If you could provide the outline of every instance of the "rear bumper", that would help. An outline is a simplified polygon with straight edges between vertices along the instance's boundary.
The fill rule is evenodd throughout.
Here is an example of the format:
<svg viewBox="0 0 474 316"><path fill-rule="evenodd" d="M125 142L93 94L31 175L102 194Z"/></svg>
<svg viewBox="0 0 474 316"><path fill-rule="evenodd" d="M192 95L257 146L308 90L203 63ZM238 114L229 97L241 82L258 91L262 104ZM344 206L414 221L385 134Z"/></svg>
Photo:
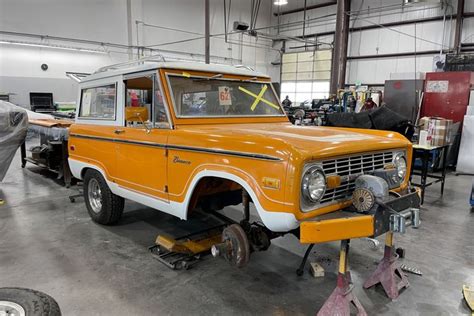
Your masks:
<svg viewBox="0 0 474 316"><path fill-rule="evenodd" d="M411 226L417 228L420 223L419 210L420 202L419 189L418 189L384 203L380 203L376 211L371 214L363 214L347 210L343 210L319 216L310 221L301 222L300 227L300 239L301 243L319 243L365 237L375 237L390 231L394 232L405 233L407 227Z"/></svg>

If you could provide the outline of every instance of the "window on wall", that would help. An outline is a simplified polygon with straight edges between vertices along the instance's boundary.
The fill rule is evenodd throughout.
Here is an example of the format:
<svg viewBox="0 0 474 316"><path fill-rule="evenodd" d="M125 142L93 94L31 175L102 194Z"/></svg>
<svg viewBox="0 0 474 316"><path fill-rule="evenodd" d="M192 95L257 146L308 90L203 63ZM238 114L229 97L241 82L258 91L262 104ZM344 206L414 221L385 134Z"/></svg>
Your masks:
<svg viewBox="0 0 474 316"><path fill-rule="evenodd" d="M329 97L329 86L331 63L332 54L330 50L320 50L318 51L291 53L283 54L281 73L281 100L288 96L295 106L296 105L307 100L320 99Z"/></svg>

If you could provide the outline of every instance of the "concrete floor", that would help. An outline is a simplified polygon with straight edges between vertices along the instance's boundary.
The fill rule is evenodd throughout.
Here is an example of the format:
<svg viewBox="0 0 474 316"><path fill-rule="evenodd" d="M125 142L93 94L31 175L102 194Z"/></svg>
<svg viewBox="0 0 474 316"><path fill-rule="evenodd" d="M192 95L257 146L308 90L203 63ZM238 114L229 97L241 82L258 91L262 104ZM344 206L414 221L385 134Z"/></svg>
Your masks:
<svg viewBox="0 0 474 316"><path fill-rule="evenodd" d="M268 252L254 253L248 266L239 270L230 266L221 259L208 258L190 270L178 272L169 269L154 259L147 250L159 233L181 230L184 226L199 223L199 217L188 223L131 202L126 202L126 212L118 225L111 227L100 226L90 220L82 199L72 205L67 197L76 191L66 188L50 174L30 164L22 170L17 156L0 188L0 195L7 203L0 207L0 287L12 286L33 288L51 294L58 302L64 315L238 315L314 315L335 287L338 242L316 246L310 258L322 264L326 270L326 277L314 279L307 273L300 278L294 273L306 249L292 236L276 239ZM366 240L354 240L351 244L350 264L355 286L354 291L370 315L469 315L468 309L462 299L461 288L464 283L474 284L474 213L470 213L467 201L471 186L472 177L448 175L444 198L439 197L439 185L428 188L422 214L422 227L416 230L410 228L408 234L396 237L397 245L406 248L407 256L403 262L422 270L423 276L409 275L411 286L395 301L389 300L379 288L364 290L362 284L382 256L382 249L371 250Z"/></svg>

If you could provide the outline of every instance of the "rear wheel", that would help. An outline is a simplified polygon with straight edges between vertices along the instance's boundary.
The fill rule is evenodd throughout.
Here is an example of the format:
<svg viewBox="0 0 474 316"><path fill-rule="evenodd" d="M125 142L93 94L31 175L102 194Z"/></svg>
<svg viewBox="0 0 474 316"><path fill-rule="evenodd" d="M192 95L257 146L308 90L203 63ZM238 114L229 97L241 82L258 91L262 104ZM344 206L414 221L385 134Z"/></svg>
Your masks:
<svg viewBox="0 0 474 316"><path fill-rule="evenodd" d="M98 171L90 169L86 171L84 178L84 188L83 190L84 198L89 215L96 222L105 225L110 225L119 221L122 215L124 207L124 200L123 198L112 193L102 175Z"/></svg>

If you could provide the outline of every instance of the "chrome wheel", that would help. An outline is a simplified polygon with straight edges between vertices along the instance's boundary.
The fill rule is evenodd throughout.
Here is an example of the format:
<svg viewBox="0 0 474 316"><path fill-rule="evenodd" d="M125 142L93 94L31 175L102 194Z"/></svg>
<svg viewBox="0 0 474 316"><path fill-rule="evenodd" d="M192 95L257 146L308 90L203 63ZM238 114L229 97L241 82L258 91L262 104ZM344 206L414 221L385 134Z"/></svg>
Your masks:
<svg viewBox="0 0 474 316"><path fill-rule="evenodd" d="M26 315L25 311L22 306L16 303L8 301L0 301L0 316L24 316Z"/></svg>
<svg viewBox="0 0 474 316"><path fill-rule="evenodd" d="M94 178L93 178L89 181L87 190L88 194L89 203L94 213L98 213L101 211L102 207L102 194L100 186L98 181Z"/></svg>

